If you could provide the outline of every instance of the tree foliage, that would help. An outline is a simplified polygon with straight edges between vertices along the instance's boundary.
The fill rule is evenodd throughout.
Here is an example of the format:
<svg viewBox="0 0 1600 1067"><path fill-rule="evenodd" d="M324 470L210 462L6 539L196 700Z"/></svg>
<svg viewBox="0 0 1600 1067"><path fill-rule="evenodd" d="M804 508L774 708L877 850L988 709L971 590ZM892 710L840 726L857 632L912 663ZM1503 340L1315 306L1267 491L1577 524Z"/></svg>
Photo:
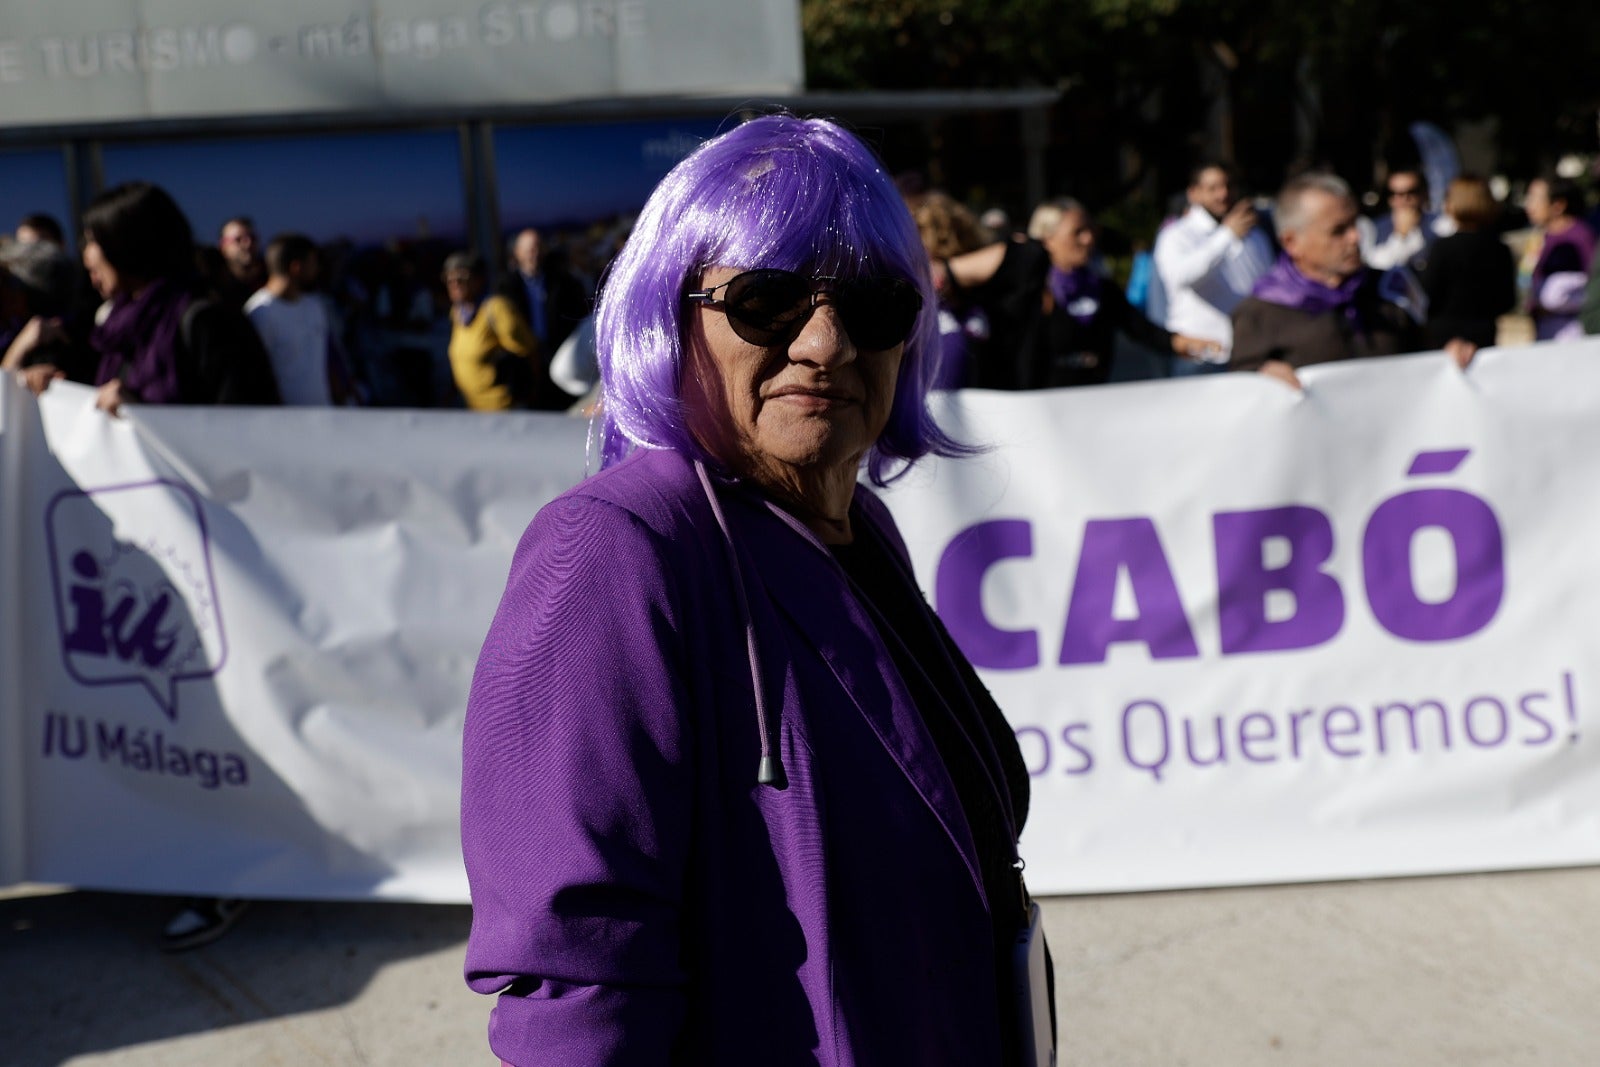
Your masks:
<svg viewBox="0 0 1600 1067"><path fill-rule="evenodd" d="M1600 83L1590 75L1600 54L1600 7L1555 0L1456 0L1450 5L1367 0L906 0L801 0L808 78L812 87L862 89L1060 87L1064 94L1052 123L1063 154L1052 158L1052 169L1114 198L1117 183L1137 183L1151 166L1167 178L1203 151L1234 155L1263 184L1275 182L1292 159L1330 165L1361 183L1389 159L1411 151L1405 130L1416 119L1445 125L1490 120L1497 131L1498 169L1526 176L1566 151L1594 152ZM1233 141L1217 143L1217 114L1226 113Z"/></svg>

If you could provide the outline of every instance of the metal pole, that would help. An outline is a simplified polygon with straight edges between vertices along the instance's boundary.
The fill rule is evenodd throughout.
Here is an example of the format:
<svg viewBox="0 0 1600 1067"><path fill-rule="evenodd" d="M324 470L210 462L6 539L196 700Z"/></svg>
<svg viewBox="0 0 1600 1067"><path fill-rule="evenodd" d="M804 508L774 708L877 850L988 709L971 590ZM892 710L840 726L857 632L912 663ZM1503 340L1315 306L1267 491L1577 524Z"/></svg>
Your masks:
<svg viewBox="0 0 1600 1067"><path fill-rule="evenodd" d="M1021 109L1020 114L1023 155L1023 172L1027 199L1022 217L1026 218L1033 208L1047 198L1045 155L1049 139L1048 109L1043 106Z"/></svg>

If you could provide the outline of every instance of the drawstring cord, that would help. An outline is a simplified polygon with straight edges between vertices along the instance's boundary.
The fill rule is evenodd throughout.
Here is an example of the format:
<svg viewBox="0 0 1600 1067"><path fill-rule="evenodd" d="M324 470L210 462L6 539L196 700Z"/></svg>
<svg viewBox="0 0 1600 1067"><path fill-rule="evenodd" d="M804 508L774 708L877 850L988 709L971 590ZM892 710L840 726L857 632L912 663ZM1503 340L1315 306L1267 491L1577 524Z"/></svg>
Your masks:
<svg viewBox="0 0 1600 1067"><path fill-rule="evenodd" d="M755 627L750 611L741 568L727 522L716 493L703 462L695 459L694 467L720 529L732 573L741 616L744 623L760 744L760 758L756 783L780 790L787 788L787 781L780 755L771 742Z"/></svg>

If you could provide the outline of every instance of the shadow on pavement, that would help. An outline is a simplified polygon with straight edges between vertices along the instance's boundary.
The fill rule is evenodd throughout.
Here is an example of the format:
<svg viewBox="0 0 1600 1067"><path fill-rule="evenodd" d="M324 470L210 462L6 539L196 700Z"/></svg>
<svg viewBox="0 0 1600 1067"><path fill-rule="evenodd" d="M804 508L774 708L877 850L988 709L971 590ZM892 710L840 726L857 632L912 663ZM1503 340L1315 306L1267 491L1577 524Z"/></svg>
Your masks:
<svg viewBox="0 0 1600 1067"><path fill-rule="evenodd" d="M357 998L379 970L389 963L463 944L471 921L469 907L395 903L257 902L230 933L212 945L172 956L159 951L159 931L179 903L174 898L85 892L0 898L0 989L5 990L0 1018L0 1062L17 1067L55 1065L70 1057L337 1007Z"/></svg>

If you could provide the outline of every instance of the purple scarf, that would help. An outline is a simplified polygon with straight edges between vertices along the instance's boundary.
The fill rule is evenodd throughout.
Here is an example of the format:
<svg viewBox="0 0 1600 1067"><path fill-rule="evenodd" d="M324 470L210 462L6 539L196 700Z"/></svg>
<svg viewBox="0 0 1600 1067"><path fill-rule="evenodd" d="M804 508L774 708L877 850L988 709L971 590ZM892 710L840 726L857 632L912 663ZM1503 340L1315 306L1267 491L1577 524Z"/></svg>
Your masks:
<svg viewBox="0 0 1600 1067"><path fill-rule="evenodd" d="M1099 312L1103 276L1086 266L1075 268L1069 272L1052 265L1049 272L1048 285L1056 306L1071 317L1081 326L1088 326ZM1095 305L1086 311L1073 311L1074 305L1083 298L1090 298Z"/></svg>
<svg viewBox="0 0 1600 1067"><path fill-rule="evenodd" d="M94 329L89 340L101 357L95 384L120 378L126 395L146 404L180 403L177 358L183 315L194 298L183 285L168 278L151 284L134 297L116 297L106 321Z"/></svg>
<svg viewBox="0 0 1600 1067"><path fill-rule="evenodd" d="M1296 268L1286 254L1280 254L1276 262L1253 286L1251 295L1263 301L1301 311L1312 316L1341 311L1349 321L1359 329L1363 328L1355 298L1366 280L1366 270L1359 271L1335 288L1331 288L1306 276Z"/></svg>

